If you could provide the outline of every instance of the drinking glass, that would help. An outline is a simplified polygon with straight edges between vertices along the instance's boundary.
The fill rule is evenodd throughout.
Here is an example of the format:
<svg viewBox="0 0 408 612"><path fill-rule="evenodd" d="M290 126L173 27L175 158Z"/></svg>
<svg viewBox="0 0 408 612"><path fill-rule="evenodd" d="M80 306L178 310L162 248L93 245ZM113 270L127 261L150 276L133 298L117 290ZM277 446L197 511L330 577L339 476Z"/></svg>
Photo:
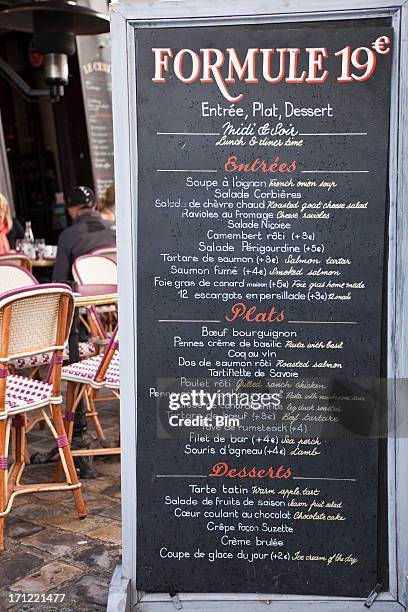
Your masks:
<svg viewBox="0 0 408 612"><path fill-rule="evenodd" d="M41 261L44 260L45 256L45 239L36 239L35 242L35 246L36 258Z"/></svg>

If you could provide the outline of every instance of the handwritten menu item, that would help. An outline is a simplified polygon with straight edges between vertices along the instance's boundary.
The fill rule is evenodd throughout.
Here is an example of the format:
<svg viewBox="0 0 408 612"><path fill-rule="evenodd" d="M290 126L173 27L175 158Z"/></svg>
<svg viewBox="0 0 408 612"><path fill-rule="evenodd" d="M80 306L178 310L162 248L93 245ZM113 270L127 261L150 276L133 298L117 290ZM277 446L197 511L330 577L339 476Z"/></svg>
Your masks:
<svg viewBox="0 0 408 612"><path fill-rule="evenodd" d="M367 412L355 384L343 405L335 389L347 389L346 379L378 379L381 375L382 329L387 320L383 306L390 73L393 33L387 20L334 24L263 24L181 28L142 28L136 32L138 175L138 510L138 589L153 592L259 592L366 597L377 581L378 475L378 439L331 436L332 426L356 421Z"/></svg>
<svg viewBox="0 0 408 612"><path fill-rule="evenodd" d="M114 181L113 143L111 66L110 51L110 36L108 34L95 36L83 36L77 37L77 44L87 123L94 180L97 197L103 197L107 189Z"/></svg>

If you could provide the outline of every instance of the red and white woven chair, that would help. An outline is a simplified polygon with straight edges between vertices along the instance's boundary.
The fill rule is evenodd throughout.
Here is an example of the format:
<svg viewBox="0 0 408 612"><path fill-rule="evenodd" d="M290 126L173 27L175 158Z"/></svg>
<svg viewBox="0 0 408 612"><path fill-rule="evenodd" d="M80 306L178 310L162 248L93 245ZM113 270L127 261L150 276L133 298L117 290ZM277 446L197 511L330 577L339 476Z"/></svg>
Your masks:
<svg viewBox="0 0 408 612"><path fill-rule="evenodd" d="M74 280L81 284L106 284L117 285L117 265L111 258L106 255L99 255L91 253L91 254L84 255L75 259L72 270Z"/></svg>
<svg viewBox="0 0 408 612"><path fill-rule="evenodd" d="M0 296L0 550L4 549L4 519L11 509L15 497L23 494L69 490L73 493L79 518L86 517L86 511L61 412L61 373L64 348L72 321L74 304L72 292L65 284L45 284L7 292ZM63 483L44 483L24 485L20 483L25 465L26 435L27 414L31 414L39 410L57 443L62 468L65 478ZM52 351L52 369L46 383L21 376L9 375L9 364L11 360L24 356ZM13 462L10 469L8 463L10 437L13 437Z"/></svg>
<svg viewBox="0 0 408 612"><path fill-rule="evenodd" d="M29 270L14 263L9 263L4 261L3 258L8 256L0 256L0 293L2 293L14 289L30 286L38 285L38 281Z"/></svg>
<svg viewBox="0 0 408 612"><path fill-rule="evenodd" d="M0 264L11 264L25 269L31 271L32 268L31 264L31 260L25 255L21 253L7 253L9 254L0 255Z"/></svg>
<svg viewBox="0 0 408 612"><path fill-rule="evenodd" d="M89 254L78 257L74 262L72 269L72 273L75 281L82 285L95 284L117 285L117 264L107 255L95 254L94 252ZM105 305L88 309L88 320L90 314L93 313L94 318L98 319L100 324L105 330L105 336L107 336L107 332L111 330L117 321L117 310L116 305ZM92 325L90 320L90 326Z"/></svg>
<svg viewBox="0 0 408 612"><path fill-rule="evenodd" d="M95 394L103 388L110 388L115 397L119 398L120 381L119 376L119 354L117 336L118 327L116 327L103 354L66 366L62 367L62 380L67 381L67 399L65 415L65 426L68 438L72 441L73 427L76 409L83 396L87 409L87 416L92 419L98 436L102 443L107 439L101 426L95 404ZM98 449L72 450L73 456L85 456L120 454L120 447Z"/></svg>
<svg viewBox="0 0 408 612"><path fill-rule="evenodd" d="M38 280L25 268L15 265L0 263L0 293L15 289L19 289L25 287L39 285ZM44 365L49 369L52 359L52 352L33 354L20 357L11 361L9 365L9 369L13 374L28 370L31 378L39 379L40 370ZM94 344L90 342L79 342L79 353L80 359L87 358L96 354L97 350ZM34 426L38 424L44 430L45 424L41 414L38 411L27 419L26 428L27 433L32 430ZM69 361L69 351L68 346L65 346L63 356L64 361ZM30 459L28 451L26 453L26 463L30 464Z"/></svg>
<svg viewBox="0 0 408 612"><path fill-rule="evenodd" d="M16 265L7 264L3 264L0 256L0 294L10 290L31 286L39 285L38 280L33 276L31 272L24 268ZM14 371L27 369L31 369L31 376L35 376L41 366L49 365L52 357L52 353L41 353L43 354L31 355L22 357L15 360L10 364ZM79 342L79 351L80 359L87 358L96 354L97 350L92 342ZM69 351L67 345L64 350L64 361L69 361Z"/></svg>

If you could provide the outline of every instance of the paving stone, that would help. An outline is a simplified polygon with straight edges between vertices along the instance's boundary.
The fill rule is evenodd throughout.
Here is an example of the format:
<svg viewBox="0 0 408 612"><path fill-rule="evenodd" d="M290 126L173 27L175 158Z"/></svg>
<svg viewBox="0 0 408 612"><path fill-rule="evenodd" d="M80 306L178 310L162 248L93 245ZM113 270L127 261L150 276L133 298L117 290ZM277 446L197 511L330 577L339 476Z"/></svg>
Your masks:
<svg viewBox="0 0 408 612"><path fill-rule="evenodd" d="M63 490L61 491L54 491L51 493L41 493L32 495L38 502L43 505L48 504L65 504L69 500L73 498L73 493L69 490ZM53 474L52 481L54 478L54 470Z"/></svg>
<svg viewBox="0 0 408 612"><path fill-rule="evenodd" d="M43 557L23 552L17 554L11 550L6 549L6 552L1 555L2 570L0 573L0 588L8 587L11 584L18 579L28 574L39 567L43 564ZM6 542L7 547L8 542Z"/></svg>
<svg viewBox="0 0 408 612"><path fill-rule="evenodd" d="M70 593L73 597L77 597L83 605L86 603L99 605L105 608L107 603L109 586L109 580L89 575L84 575L77 582L70 586Z"/></svg>
<svg viewBox="0 0 408 612"><path fill-rule="evenodd" d="M10 537L17 539L30 536L42 530L43 526L36 525L33 523L18 518L11 514L10 518L6 522L6 534Z"/></svg>
<svg viewBox="0 0 408 612"><path fill-rule="evenodd" d="M12 517L19 517L25 519L31 520L35 519L38 514L43 514L49 509L45 506L39 504L34 501L35 495L31 495L29 496L21 496L21 498L24 498L28 501L24 504L19 504L13 503L12 512ZM16 497L16 502L20 498Z"/></svg>
<svg viewBox="0 0 408 612"><path fill-rule="evenodd" d="M116 505L110 507L103 510L99 513L102 516L116 520L120 521L121 519L121 504L114 504Z"/></svg>
<svg viewBox="0 0 408 612"><path fill-rule="evenodd" d="M100 494L104 495L103 491L113 486L118 486L115 481L117 481L117 477L114 479L110 477L104 476L100 476L94 479L88 480L83 485L84 489L96 495ZM109 497L110 493L104 494Z"/></svg>
<svg viewBox="0 0 408 612"><path fill-rule="evenodd" d="M80 553L75 556L75 561L80 561L90 568L97 567L112 573L116 565L120 564L120 560L121 556L119 547L115 546L108 546L105 544L96 544L89 547L84 548Z"/></svg>
<svg viewBox="0 0 408 612"><path fill-rule="evenodd" d="M100 514L102 510L109 508L115 502L111 498L93 494L89 492L86 493L84 489L83 496L89 515ZM64 503L64 507L72 509L75 508L75 502L73 498Z"/></svg>
<svg viewBox="0 0 408 612"><path fill-rule="evenodd" d="M60 556L64 555L68 555L77 549L79 541L83 540L82 535L58 529L47 528L39 533L25 539L22 544L36 548L51 554Z"/></svg>
<svg viewBox="0 0 408 612"><path fill-rule="evenodd" d="M10 516L20 518L41 525L47 525L49 518L64 511L63 507L56 504L48 506L37 503L37 499L34 495L30 497L30 503L25 504L17 507L13 506L12 511ZM43 496L42 502L45 501Z"/></svg>
<svg viewBox="0 0 408 612"><path fill-rule="evenodd" d="M106 542L111 542L118 545L121 545L122 539L121 526L117 523L111 522L104 526L90 531L89 536L96 539L99 539Z"/></svg>
<svg viewBox="0 0 408 612"><path fill-rule="evenodd" d="M21 484L29 484L43 482L52 482L54 478L55 464L50 464L38 465L32 464L34 465L29 465L24 469L23 476L21 480ZM32 455L32 449L31 452Z"/></svg>
<svg viewBox="0 0 408 612"><path fill-rule="evenodd" d="M76 575L81 574L81 570L73 566L57 562L53 562L44 566L37 572L29 576L25 577L11 585L10 590L14 591L32 593L44 593L48 591L53 591L58 585L71 579Z"/></svg>
<svg viewBox="0 0 408 612"><path fill-rule="evenodd" d="M96 528L102 528L108 525L108 519L95 514L90 514L85 519L79 520L76 513L72 510L69 510L60 515L55 516L50 518L49 523L52 526L65 530L65 531L77 533L82 535L86 535Z"/></svg>
<svg viewBox="0 0 408 612"><path fill-rule="evenodd" d="M19 495L14 498L13 505L13 513L15 513L15 509L20 506L29 504L32 499L32 495Z"/></svg>
<svg viewBox="0 0 408 612"><path fill-rule="evenodd" d="M121 492L120 485L118 484L114 484L102 490L101 493L103 495L120 499L121 497Z"/></svg>
<svg viewBox="0 0 408 612"><path fill-rule="evenodd" d="M94 468L97 470L98 474L103 474L109 476L115 476L120 468L120 462L118 457L115 457L112 462L104 461L100 461L94 462Z"/></svg>

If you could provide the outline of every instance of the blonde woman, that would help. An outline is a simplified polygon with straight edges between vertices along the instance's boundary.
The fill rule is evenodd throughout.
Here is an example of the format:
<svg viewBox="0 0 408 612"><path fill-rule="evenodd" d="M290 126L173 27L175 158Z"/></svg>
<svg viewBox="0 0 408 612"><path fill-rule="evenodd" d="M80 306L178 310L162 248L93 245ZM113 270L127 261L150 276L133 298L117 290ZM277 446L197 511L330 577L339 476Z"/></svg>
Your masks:
<svg viewBox="0 0 408 612"><path fill-rule="evenodd" d="M14 250L16 245L16 240L24 238L24 231L22 226L17 220L12 218L9 203L6 197L0 193L0 254L7 254L10 250Z"/></svg>
<svg viewBox="0 0 408 612"><path fill-rule="evenodd" d="M98 204L97 208L99 211L103 219L109 222L114 222L116 217L115 210L115 187L113 183L106 189L105 195Z"/></svg>

